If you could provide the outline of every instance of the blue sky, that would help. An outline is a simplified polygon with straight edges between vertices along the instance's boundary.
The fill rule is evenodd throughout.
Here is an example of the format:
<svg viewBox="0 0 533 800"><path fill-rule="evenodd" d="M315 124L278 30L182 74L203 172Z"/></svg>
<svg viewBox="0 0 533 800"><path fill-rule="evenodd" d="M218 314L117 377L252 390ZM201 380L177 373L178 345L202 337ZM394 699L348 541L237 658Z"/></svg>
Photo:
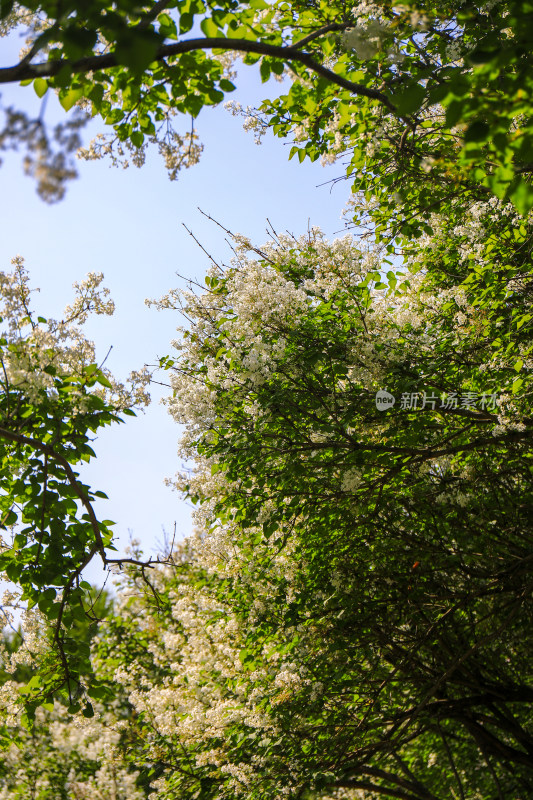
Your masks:
<svg viewBox="0 0 533 800"><path fill-rule="evenodd" d="M150 155L144 168L117 169L104 162L79 162L80 178L70 184L65 200L50 207L37 197L33 181L23 175L20 154L5 153L0 171L3 201L0 222L0 269L7 270L15 253L24 256L34 286L41 288L32 305L42 316L57 317L72 296L72 283L92 271L102 271L117 308L113 318L98 317L87 327L100 359L113 347L106 364L116 376L125 377L129 371L171 352L170 344L180 319L144 306L146 297L156 298L182 282L175 273L203 281L208 260L182 226L184 222L214 257L228 260L229 252L222 232L199 213L198 206L233 231L244 234L257 243L264 242L267 216L277 230L303 234L309 224L320 225L329 237L344 228L339 216L349 194L349 184L317 186L343 173L341 167L288 161L289 145L268 135L259 147L251 134L242 131L242 122L221 107L201 111L196 128L205 147L200 163L171 183L157 154ZM154 401L145 414L102 432L93 446L98 456L82 473L93 488L105 491L111 499L101 502L97 510L103 517L115 520L120 545L127 543L129 530L142 542L146 552L151 554L164 529L184 536L190 529L189 510L185 502L163 483L165 478L173 475L180 466L176 452L179 429L158 402L165 390L154 386ZM232 99L251 106L280 90L278 83L261 84L253 68L242 67ZM40 108L32 87L3 87L1 103L27 110ZM46 120L52 122L63 113L52 96L46 108ZM183 132L191 122L183 118ZM87 576L98 579L97 569ZM93 127L87 140L99 129Z"/></svg>

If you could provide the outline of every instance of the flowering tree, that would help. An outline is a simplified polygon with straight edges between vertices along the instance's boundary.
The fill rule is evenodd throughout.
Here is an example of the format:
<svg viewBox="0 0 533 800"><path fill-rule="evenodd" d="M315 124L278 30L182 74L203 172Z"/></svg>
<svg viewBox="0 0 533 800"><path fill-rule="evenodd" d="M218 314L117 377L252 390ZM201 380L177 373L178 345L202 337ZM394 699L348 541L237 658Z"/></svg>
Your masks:
<svg viewBox="0 0 533 800"><path fill-rule="evenodd" d="M188 322L173 369L172 415L187 427L182 454L193 458L197 469L177 482L199 506L195 559L210 578L173 590L172 632L150 646L156 661L169 671L159 684L128 675L132 700L158 735L156 748L168 747L170 767L158 784L162 796L232 796L238 790L249 797L328 796L344 789L402 798L509 796L531 792L531 682L527 628L531 607L531 383L516 373L532 367L530 325L519 321L529 305L527 272L508 284L506 296L481 305L478 290L453 281L436 292L434 264L444 244L456 279L492 223L508 228L521 223L511 208L492 202L480 204L454 233L441 218L441 228L407 259L408 270L382 278L379 248L358 248L350 237L328 244L317 230L299 240L281 236L256 251L243 237L236 237L237 258L229 269L211 268L204 293L170 294L161 307L183 307ZM398 404L383 408L382 395ZM178 741L189 752L176 755Z"/></svg>
<svg viewBox="0 0 533 800"><path fill-rule="evenodd" d="M251 799L396 797L402 800L531 796L533 759L531 647L532 470L531 155L529 3L398 5L382 4L158 2L135 8L127 1L112 5L2 5L6 30L29 23L29 50L17 65L0 71L0 81L30 81L39 95L55 88L64 107L82 106L114 129L84 152L89 159L125 147L140 164L148 141L158 144L173 175L200 155L194 133L178 134L169 125L176 111L194 116L233 89L230 75L237 53L258 64L263 78L287 73L287 93L252 112L249 126L294 138L293 157L344 161L355 184L351 215L359 234L328 243L317 228L299 239L275 234L262 249L234 235L235 259L228 267L213 265L204 288L170 292L158 305L187 315L177 354L160 360L173 382L168 411L185 427L181 452L188 466L176 484L196 505L196 532L141 593L143 561L136 551L114 612L100 627L92 648L72 632L90 608L80 570L97 553L109 565L110 527L93 517L91 492L71 469L90 454L88 435L135 403L119 401L74 322L83 320L88 300L67 313L67 323L37 322L27 310L25 275L3 280L10 324L5 340L2 414L4 527L15 526L0 558L8 577L21 584L30 606L23 646L5 643L2 697L6 738L17 734L24 749L10 752L10 771L0 775L5 796L92 797L230 800L240 793ZM29 130L27 139L50 165L50 142L11 111L9 141ZM38 783L28 756L33 736L57 773ZM26 697L29 722L43 696L56 700L39 710L32 733L20 731L17 704ZM85 694L94 700L74 734L67 724ZM89 290L98 312L104 302L93 277ZM113 744L111 758L98 747L97 739ZM64 176L49 178L57 197ZM197 22L204 36L186 38Z"/></svg>
<svg viewBox="0 0 533 800"><path fill-rule="evenodd" d="M21 603L28 609L39 607L41 624L26 640L20 655L30 656L35 669L19 696L31 719L38 704L58 693L67 700L72 712L79 710L78 699L87 700L81 676L90 673L88 643L72 637L72 629L88 616L97 622L82 571L96 555L106 566L114 563L111 522L98 520L93 507L94 497L106 497L81 481L75 466L92 459L91 436L102 427L121 420L120 414L134 414L133 408L143 406L149 398L145 391L148 375L143 372L131 374L129 388L113 379L108 370L96 364L93 344L84 336L82 326L90 313L113 314L114 305L101 285L103 274L91 273L85 281L75 285L76 297L61 321L47 320L32 313L29 280L22 258L16 257L12 274L0 273L0 296L3 331L0 341L0 465L2 485L0 500L2 537L0 552L0 567L5 578L16 586L15 592L8 591L2 606L4 626L13 620L12 609ZM92 714L91 706L84 701L85 713Z"/></svg>
<svg viewBox="0 0 533 800"><path fill-rule="evenodd" d="M531 53L528 34L532 10L520 0L478 3L375 3L299 2L163 0L141 4L123 0L118 4L34 2L2 4L3 31L27 31L27 46L18 64L0 69L0 83L31 83L40 97L49 89L57 91L65 110L77 105L100 118L114 131L84 151L87 158L129 150L135 164L142 163L147 142L156 142L174 178L179 167L194 164L200 153L195 131L176 132L171 124L178 113L197 117L202 107L219 103L234 87L236 58L259 65L262 80L288 75L288 92L275 101L265 101L252 120L255 126L272 128L276 135L295 137L291 156L332 159L350 150L346 173L355 177L355 190L379 205L371 216L386 230L393 223L394 234L417 235L424 227L427 212L459 196L471 202L492 195L510 200L524 214L533 204L529 180L531 169ZM40 119L32 121L10 109L1 145L25 139L32 151L26 167L40 176L42 193L51 201L63 195L63 182L74 174L67 153L79 145L71 136L57 131L59 152L55 151Z"/></svg>
<svg viewBox="0 0 533 800"><path fill-rule="evenodd" d="M173 564L155 571L150 592L142 592L142 574L134 564L119 595L117 609L101 626L90 663L102 692L84 733L68 733L64 708L56 706L35 730L44 752L69 764L69 797L88 798L106 761L100 753L88 764L85 744L101 724L116 744L116 764L122 785L152 798L359 798L395 797L404 800L529 796L533 783L531 708L533 689L530 654L532 509L531 480L531 327L526 319L529 279L517 270L505 296L480 305L478 291L459 279L492 224L510 231L523 223L511 206L491 201L479 205L455 232L447 219L433 219L434 234L418 244L417 255L406 256L406 268L383 277L386 246L356 243L351 236L329 243L316 228L300 239L275 234L268 244L255 249L245 237L234 236L236 255L229 267L212 266L203 289L173 291L159 302L161 308L182 310L188 318L174 358L164 360L174 384L168 410L184 427L181 452L192 468L177 477L177 486L196 502L196 535L173 554ZM27 784L28 768L13 750L11 776L3 784L15 797ZM443 246L452 262L441 265L458 281L436 291L434 266ZM4 685L5 698L16 690L14 682Z"/></svg>

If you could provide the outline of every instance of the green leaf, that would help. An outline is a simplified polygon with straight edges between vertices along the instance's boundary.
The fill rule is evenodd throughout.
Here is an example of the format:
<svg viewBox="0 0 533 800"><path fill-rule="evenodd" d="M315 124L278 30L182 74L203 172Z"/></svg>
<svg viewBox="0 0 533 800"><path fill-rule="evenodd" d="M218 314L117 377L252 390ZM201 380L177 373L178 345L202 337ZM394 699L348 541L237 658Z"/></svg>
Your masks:
<svg viewBox="0 0 533 800"><path fill-rule="evenodd" d="M467 60L472 64L476 65L489 63L497 57L498 53L498 49L490 49L479 46L467 54Z"/></svg>
<svg viewBox="0 0 533 800"><path fill-rule="evenodd" d="M9 510L8 512L3 515L1 519L2 521L1 523L2 527L8 527L13 525L17 522L18 518L17 514L13 510Z"/></svg>
<svg viewBox="0 0 533 800"><path fill-rule="evenodd" d="M449 93L449 86L441 84L438 84L429 91L428 96L428 106L430 106L438 103L442 103Z"/></svg>
<svg viewBox="0 0 533 800"><path fill-rule="evenodd" d="M143 145L144 141L144 134L140 131L133 131L130 136L131 143L136 147L139 148ZM102 384L102 379L98 381ZM102 385L107 385L106 383Z"/></svg>
<svg viewBox="0 0 533 800"><path fill-rule="evenodd" d="M190 31L193 26L194 22L194 16L190 13L181 13L179 20L179 28L180 34L186 33Z"/></svg>
<svg viewBox="0 0 533 800"><path fill-rule="evenodd" d="M520 214L525 215L533 208L533 187L528 184L525 179L521 178L517 181L515 188L510 192L510 199Z"/></svg>
<svg viewBox="0 0 533 800"><path fill-rule="evenodd" d="M147 30L139 31L129 29L119 39L115 48L115 54L119 63L124 65L130 69L134 74L139 74L143 72L155 58L160 44L160 38L152 31Z"/></svg>
<svg viewBox="0 0 533 800"><path fill-rule="evenodd" d="M210 16L200 22L200 27L205 36L209 38L219 37L223 34L220 29L216 24Z"/></svg>
<svg viewBox="0 0 533 800"><path fill-rule="evenodd" d="M455 99L446 107L446 123L447 127L454 127L462 118L464 113L465 103L461 100Z"/></svg>
<svg viewBox="0 0 533 800"><path fill-rule="evenodd" d="M518 318L516 322L517 330L520 330L521 327L528 322L533 318L533 315L529 314L525 314Z"/></svg>
<svg viewBox="0 0 533 800"><path fill-rule="evenodd" d="M79 89L72 89L64 90L60 91L59 96L59 101L61 105L65 111L69 111L82 96L83 94L83 90L78 88Z"/></svg>
<svg viewBox="0 0 533 800"><path fill-rule="evenodd" d="M68 64L64 64L60 69L58 73L54 76L53 81L54 86L61 88L66 88L69 84L72 77L72 73L71 68Z"/></svg>
<svg viewBox="0 0 533 800"><path fill-rule="evenodd" d="M34 89L38 97L42 98L48 89L48 83L46 79L40 78L36 78L33 82Z"/></svg>
<svg viewBox="0 0 533 800"><path fill-rule="evenodd" d="M159 29L161 34L166 38L170 38L174 39L177 38L177 28L176 24L169 14L165 12L158 16Z"/></svg>
<svg viewBox="0 0 533 800"><path fill-rule="evenodd" d="M184 101L184 105L187 110L193 117L197 117L204 105L205 100L201 97L196 95L188 95Z"/></svg>
<svg viewBox="0 0 533 800"><path fill-rule="evenodd" d="M101 385L107 388L112 389L112 385L109 379L100 371L95 380ZM144 137L141 133L140 135L144 141ZM139 144L134 146L140 146ZM132 136L133 139L133 133ZM142 145L142 140L141 143Z"/></svg>
<svg viewBox="0 0 533 800"><path fill-rule="evenodd" d="M260 64L260 73L262 82L266 82L270 78L271 68L270 60L263 58Z"/></svg>
<svg viewBox="0 0 533 800"><path fill-rule="evenodd" d="M208 90L208 97L211 104L217 104L221 102L224 98L224 93L213 88Z"/></svg>
<svg viewBox="0 0 533 800"><path fill-rule="evenodd" d="M14 5L14 0L0 0L0 19L4 19L9 16L13 9Z"/></svg>
<svg viewBox="0 0 533 800"><path fill-rule="evenodd" d="M224 78L219 81L219 83L220 89L225 92L231 92L235 90L236 88L234 84L229 80L228 80Z"/></svg>
<svg viewBox="0 0 533 800"><path fill-rule="evenodd" d="M426 89L422 86L418 84L413 84L406 89L393 97L393 102L398 111L401 115L408 115L418 111L421 107L426 96Z"/></svg>
<svg viewBox="0 0 533 800"><path fill-rule="evenodd" d="M464 137L464 142L475 142L484 141L489 138L490 132L490 127L486 122L480 121L475 121L469 125L469 126L465 132Z"/></svg>

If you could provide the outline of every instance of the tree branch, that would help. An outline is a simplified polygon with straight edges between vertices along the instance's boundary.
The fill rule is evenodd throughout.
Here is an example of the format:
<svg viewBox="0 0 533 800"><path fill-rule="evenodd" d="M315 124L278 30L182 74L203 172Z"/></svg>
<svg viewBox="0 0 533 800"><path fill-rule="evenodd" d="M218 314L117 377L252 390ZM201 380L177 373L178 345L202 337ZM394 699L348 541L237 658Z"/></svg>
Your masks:
<svg viewBox="0 0 533 800"><path fill-rule="evenodd" d="M136 26L136 30L146 29L155 18L163 11L170 4L171 0L158 0L152 8L142 17L140 21Z"/></svg>
<svg viewBox="0 0 533 800"><path fill-rule="evenodd" d="M418 797L424 800L439 800L439 798L427 789L427 788L417 781L407 780L397 775L392 774L376 767L369 766L361 768L361 773L368 776L388 781L395 784L404 790L412 792Z"/></svg>
<svg viewBox="0 0 533 800"><path fill-rule="evenodd" d="M230 50L264 55L290 62L299 62L328 81L357 95L376 100L394 113L396 109L391 101L381 92L346 79L314 60L311 55L298 51L304 40L291 47L280 46L243 39L220 37L205 37L164 45L157 51L154 61L162 61L169 57L199 50ZM84 74L92 71L105 70L121 65L114 52L108 54L87 56L75 61L63 59L50 61L32 65L22 62L12 67L0 68L0 83L8 83L56 76L65 65L75 74Z"/></svg>
<svg viewBox="0 0 533 800"><path fill-rule="evenodd" d="M345 30L350 27L352 23L330 23L310 33L298 41L293 43L291 47L295 49L299 49L305 46L310 42L318 38L328 32Z"/></svg>
<svg viewBox="0 0 533 800"><path fill-rule="evenodd" d="M97 518L91 503L81 486L72 468L67 459L56 452L52 447L37 440L8 430L0 426L0 437L32 447L58 462L65 470L69 482L88 513L95 540L96 547L92 549L90 559L98 552L105 566L113 564L121 565L128 563L140 566L144 568L162 564L169 564L169 560L153 559L142 561L131 558L107 558ZM87 565L88 561L84 561L82 569ZM80 574L79 570L72 575Z"/></svg>
<svg viewBox="0 0 533 800"><path fill-rule="evenodd" d="M75 491L79 499L85 508L89 517L98 551L105 563L106 559L105 550L97 518L91 503L89 499L83 490L71 466L65 457L59 454L50 446L30 437L10 431L4 428L0 427L0 437L22 444L29 446L47 455L59 463L64 469L66 473L68 481Z"/></svg>
<svg viewBox="0 0 533 800"><path fill-rule="evenodd" d="M335 788L362 789L380 794L389 797L397 798L400 800L421 800L419 795L408 794L401 790L372 783L372 782L364 780L340 780L331 785Z"/></svg>

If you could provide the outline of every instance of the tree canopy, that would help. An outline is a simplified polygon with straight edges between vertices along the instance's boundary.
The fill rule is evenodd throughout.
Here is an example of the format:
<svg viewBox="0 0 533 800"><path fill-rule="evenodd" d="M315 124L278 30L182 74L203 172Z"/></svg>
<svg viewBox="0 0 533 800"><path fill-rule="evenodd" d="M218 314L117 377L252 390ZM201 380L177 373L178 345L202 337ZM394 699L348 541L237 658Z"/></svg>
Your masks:
<svg viewBox="0 0 533 800"><path fill-rule="evenodd" d="M0 563L28 606L21 635L4 641L1 677L4 739L17 738L0 781L1 797L101 797L218 800L234 798L320 800L526 798L533 790L531 630L532 486L532 187L530 3L424 3L183 2L1 5L5 31L28 27L28 50L17 65L0 69L0 81L32 83L39 97L55 89L64 108L100 116L111 132L82 151L87 159L127 149L140 164L150 141L162 152L172 177L200 156L195 128L183 134L173 128L179 114L195 117L234 90L236 58L281 78L283 94L250 113L249 127L292 139L291 157L337 161L353 184L349 234L330 243L316 227L300 238L275 232L260 246L227 230L234 252L229 265L212 260L204 284L172 290L155 305L186 317L175 351L159 361L171 380L168 412L184 427L180 450L189 467L175 485L196 505L194 536L153 563L136 550L124 559L113 558L110 521L97 521L91 503L96 494L72 469L92 455L87 436L144 401L142 373L127 392L100 366L79 327L89 311L110 312L97 275L90 278L62 322L48 322L30 312L26 275L19 261L12 276L3 275L2 403L2 525L7 532ZM11 109L3 142L17 136L43 152L48 200L61 196L65 161L54 159L44 124ZM83 581L82 570L92 556L127 567L115 606L96 613L94 591ZM31 756L36 741L47 769L43 779L36 774Z"/></svg>
<svg viewBox="0 0 533 800"><path fill-rule="evenodd" d="M221 102L235 88L231 66L239 55L247 64L258 64L263 81L289 73L288 92L260 108L261 121L278 135L296 137L292 155L313 160L351 151L346 173L355 179L354 190L379 206L371 217L386 227L392 218L407 236L419 234L426 212L458 196L475 201L493 193L500 199L509 199L521 213L533 207L529 179L532 158L530 105L531 55L529 32L533 10L528 2L416 4L317 2L241 2L165 1L142 4L124 0L118 3L2 3L4 30L28 29L26 53L17 64L0 68L0 83L30 82L39 96L54 88L66 110L78 103L112 129L111 141L126 144L140 154L148 140L156 141L171 171L195 158L193 133L174 132L172 124L177 113L197 117L203 107ZM89 152L91 156L114 145L107 140Z"/></svg>

